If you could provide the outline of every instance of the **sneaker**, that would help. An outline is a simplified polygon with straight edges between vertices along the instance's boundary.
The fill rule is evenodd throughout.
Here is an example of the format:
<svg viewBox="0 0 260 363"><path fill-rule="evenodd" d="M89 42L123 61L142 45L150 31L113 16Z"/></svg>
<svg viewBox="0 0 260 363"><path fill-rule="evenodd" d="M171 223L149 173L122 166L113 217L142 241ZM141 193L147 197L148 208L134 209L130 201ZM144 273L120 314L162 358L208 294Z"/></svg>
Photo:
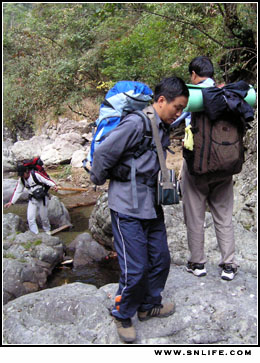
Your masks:
<svg viewBox="0 0 260 363"><path fill-rule="evenodd" d="M234 279L234 278L237 273L237 269L236 267L232 267L232 265L231 264L230 264L223 265L222 269L221 278L224 280L230 281Z"/></svg>
<svg viewBox="0 0 260 363"><path fill-rule="evenodd" d="M116 325L119 337L125 342L130 343L134 342L136 339L136 335L135 328L133 327L131 319L121 319L114 317L113 316Z"/></svg>
<svg viewBox="0 0 260 363"><path fill-rule="evenodd" d="M138 311L138 318L140 321L144 321L149 319L153 317L157 317L161 318L163 317L167 317L171 315L175 312L175 305L172 303L167 303L169 304L161 305L157 305L155 306L151 309L147 311L141 312L143 311Z"/></svg>
<svg viewBox="0 0 260 363"><path fill-rule="evenodd" d="M206 269L204 266L204 264L199 263L195 263L189 262L188 263L186 267L187 272L193 273L194 275L198 277L205 276L207 274Z"/></svg>

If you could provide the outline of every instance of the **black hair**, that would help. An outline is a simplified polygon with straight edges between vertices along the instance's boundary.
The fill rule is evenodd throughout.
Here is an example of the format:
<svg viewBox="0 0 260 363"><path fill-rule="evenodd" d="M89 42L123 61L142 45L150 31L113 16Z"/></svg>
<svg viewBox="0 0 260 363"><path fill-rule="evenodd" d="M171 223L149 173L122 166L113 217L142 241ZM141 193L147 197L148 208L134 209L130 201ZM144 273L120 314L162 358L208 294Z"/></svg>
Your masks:
<svg viewBox="0 0 260 363"><path fill-rule="evenodd" d="M20 163L17 167L18 176L21 176L22 177L26 171L27 172L29 169L28 168L21 164Z"/></svg>
<svg viewBox="0 0 260 363"><path fill-rule="evenodd" d="M213 65L211 61L208 57L204 56L198 56L191 61L189 65L189 72L191 75L193 70L198 76L203 77L208 77L212 78L214 74L214 69Z"/></svg>
<svg viewBox="0 0 260 363"><path fill-rule="evenodd" d="M171 76L173 77L164 78L160 83L156 85L154 93L154 98L155 102L157 102L160 96L164 96L167 101L168 102L169 102L173 101L176 97L181 96L189 97L189 91L185 83L181 78L175 76Z"/></svg>

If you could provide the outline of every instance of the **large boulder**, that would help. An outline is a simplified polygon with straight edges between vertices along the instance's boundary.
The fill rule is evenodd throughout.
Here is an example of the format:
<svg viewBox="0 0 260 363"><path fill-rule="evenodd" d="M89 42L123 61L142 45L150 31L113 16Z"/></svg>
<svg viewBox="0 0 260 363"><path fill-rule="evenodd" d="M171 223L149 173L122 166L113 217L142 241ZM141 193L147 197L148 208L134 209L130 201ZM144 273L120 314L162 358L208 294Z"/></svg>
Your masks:
<svg viewBox="0 0 260 363"><path fill-rule="evenodd" d="M161 319L153 318L146 322L140 322L135 314L132 320L137 332L136 344L141 345L198 345L216 344L221 345L252 345L257 344L257 279L255 275L241 271L231 283L221 279L215 266L209 265L208 274L205 278L198 278L186 272L184 267L172 266L169 275L163 294L163 301L173 301L176 305L176 312L168 318ZM5 305L3 311L3 344L64 345L78 345L95 344L100 345L123 344L118 336L116 327L110 314L110 310L113 305L118 284L109 284L98 289L93 286L77 282L19 297Z"/></svg>
<svg viewBox="0 0 260 363"><path fill-rule="evenodd" d="M64 246L62 241L57 237L50 236L45 233L40 233L37 235L29 231L15 235L10 235L5 238L3 242L3 300L4 304L11 300L23 295L40 290L46 286L47 279L56 265L63 261L64 251Z"/></svg>
<svg viewBox="0 0 260 363"><path fill-rule="evenodd" d="M50 223L51 224L53 228L58 228L64 225L68 225L72 226L71 221L71 219L69 213L64 204L60 201L58 197L52 195L48 205L48 215ZM40 220L38 217L37 221L40 225Z"/></svg>
<svg viewBox="0 0 260 363"><path fill-rule="evenodd" d="M31 159L37 156L40 156L44 148L48 145L53 142L46 135L43 135L39 136L33 136L31 139L23 141L19 141L15 143L14 144L11 148L11 153L13 154L15 161L20 161L24 159Z"/></svg>
<svg viewBox="0 0 260 363"><path fill-rule="evenodd" d="M105 259L109 255L109 251L105 249L102 245L95 241L89 233L82 233L75 238L70 244L67 248L67 251L74 254L74 259L73 264L74 268L82 267L95 262L100 262Z"/></svg>
<svg viewBox="0 0 260 363"><path fill-rule="evenodd" d="M87 156L89 152L90 148L91 147L88 147L83 150L76 150L72 155L71 162L71 166L75 168L82 168L82 162Z"/></svg>
<svg viewBox="0 0 260 363"><path fill-rule="evenodd" d="M234 215L236 219L245 229L250 230L256 233L257 231L257 140L256 136L257 132L257 124L255 120L252 125L252 129L247 132L245 139L246 150L245 157L245 162L243 166L242 171L240 174L234 176L234 194L235 198L234 209Z"/></svg>
<svg viewBox="0 0 260 363"><path fill-rule="evenodd" d="M8 213L4 215L3 214L3 219L2 228L3 238L4 238L11 235L15 235L20 232L24 232L28 229L27 226L27 225L19 216L12 213Z"/></svg>
<svg viewBox="0 0 260 363"><path fill-rule="evenodd" d="M89 123L86 119L79 121L72 120L68 118L64 118L60 117L57 123L49 122L45 123L40 132L43 134L47 135L50 139L54 140L60 135L75 132L81 135L90 131L91 131L91 126L90 128Z"/></svg>
<svg viewBox="0 0 260 363"><path fill-rule="evenodd" d="M64 134L58 136L53 143L47 146L43 149L41 154L41 158L45 165L48 166L58 164L69 164L71 160L73 153L78 150L84 150L83 145L85 143L85 139L79 134L75 132L72 132Z"/></svg>

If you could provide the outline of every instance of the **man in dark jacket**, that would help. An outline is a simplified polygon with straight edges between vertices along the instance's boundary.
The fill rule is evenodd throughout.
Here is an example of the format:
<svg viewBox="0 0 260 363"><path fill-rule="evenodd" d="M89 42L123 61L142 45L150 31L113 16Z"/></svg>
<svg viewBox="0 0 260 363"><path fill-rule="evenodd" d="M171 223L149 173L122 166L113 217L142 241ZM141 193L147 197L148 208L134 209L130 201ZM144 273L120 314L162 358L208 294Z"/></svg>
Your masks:
<svg viewBox="0 0 260 363"><path fill-rule="evenodd" d="M235 260L235 242L232 222L233 206L233 183L232 176L222 176L216 171L215 173L199 175L194 175L193 174L184 158L181 180L183 199L184 217L187 228L187 234L190 257L187 266L187 271L199 277L206 275L206 270L205 266L206 260L206 256L204 252L204 224L206 207L208 203L213 218L217 240L221 254L221 259L219 264L222 269L221 278L225 280L232 280L237 272L237 264ZM214 85L213 77L214 71L212 63L207 57L197 57L189 64L189 70L191 77L191 82L196 85L205 83L210 86ZM196 122L202 122L203 113L197 113L196 118Z"/></svg>
<svg viewBox="0 0 260 363"><path fill-rule="evenodd" d="M139 320L143 321L153 317L166 317L174 313L175 308L173 303L161 304L161 293L164 288L170 267L170 257L168 247L162 207L157 205L155 200L157 175L160 168L154 140L145 153L135 160L135 179L136 183L134 187L131 175L133 157L124 159L124 165L129 171L129 178L125 181L111 179L108 194L108 204L111 211L112 227L114 238L114 245L117 252L121 273L118 289L112 314L115 320L119 336L126 342L133 342L136 338L135 330L130 320L137 311ZM129 114L95 151L93 165L91 171L91 181L98 185L103 184L125 155L134 150L143 140L143 122L140 116L135 114ZM151 112L155 115L157 125L162 145L166 156L166 147L170 145L169 136L169 126L180 115L187 104L189 93L185 84L179 77L169 77L156 86L154 96L154 104L143 110Z"/></svg>

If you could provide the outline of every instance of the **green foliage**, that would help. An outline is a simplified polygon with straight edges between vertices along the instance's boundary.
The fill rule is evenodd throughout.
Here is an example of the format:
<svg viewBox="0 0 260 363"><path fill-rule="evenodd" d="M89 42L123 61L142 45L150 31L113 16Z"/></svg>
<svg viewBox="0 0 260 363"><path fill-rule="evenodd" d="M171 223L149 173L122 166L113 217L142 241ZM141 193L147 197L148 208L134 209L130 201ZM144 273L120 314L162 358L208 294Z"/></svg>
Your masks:
<svg viewBox="0 0 260 363"><path fill-rule="evenodd" d="M37 241L31 242L29 241L25 243L21 243L21 244L24 248L26 250L32 250L34 246L35 247L41 244L42 244L42 240L35 240Z"/></svg>
<svg viewBox="0 0 260 363"><path fill-rule="evenodd" d="M189 83L188 65L192 58L199 55L206 55L212 58L216 72L215 77L218 82L229 81L243 79L253 84L256 82L256 35L257 9L254 3L68 3L5 3L3 7L4 95L4 124L14 132L25 127L33 128L34 117L39 113L43 114L51 108L58 116L65 104L77 105L86 98L93 95L99 98L105 93L106 88L99 86L111 84L119 80L127 79L144 81L152 87L163 77L176 74Z"/></svg>
<svg viewBox="0 0 260 363"><path fill-rule="evenodd" d="M61 179L65 179L71 175L71 165L66 165L63 169L61 173L59 174L59 178Z"/></svg>
<svg viewBox="0 0 260 363"><path fill-rule="evenodd" d="M23 23L25 24L30 10L32 9L33 5L32 3L4 3L3 6L3 17L4 23L3 21L4 29L5 31L18 25L19 24Z"/></svg>
<svg viewBox="0 0 260 363"><path fill-rule="evenodd" d="M4 256L2 257L12 259L16 259L16 258L13 254L9 253L5 253L4 251Z"/></svg>

